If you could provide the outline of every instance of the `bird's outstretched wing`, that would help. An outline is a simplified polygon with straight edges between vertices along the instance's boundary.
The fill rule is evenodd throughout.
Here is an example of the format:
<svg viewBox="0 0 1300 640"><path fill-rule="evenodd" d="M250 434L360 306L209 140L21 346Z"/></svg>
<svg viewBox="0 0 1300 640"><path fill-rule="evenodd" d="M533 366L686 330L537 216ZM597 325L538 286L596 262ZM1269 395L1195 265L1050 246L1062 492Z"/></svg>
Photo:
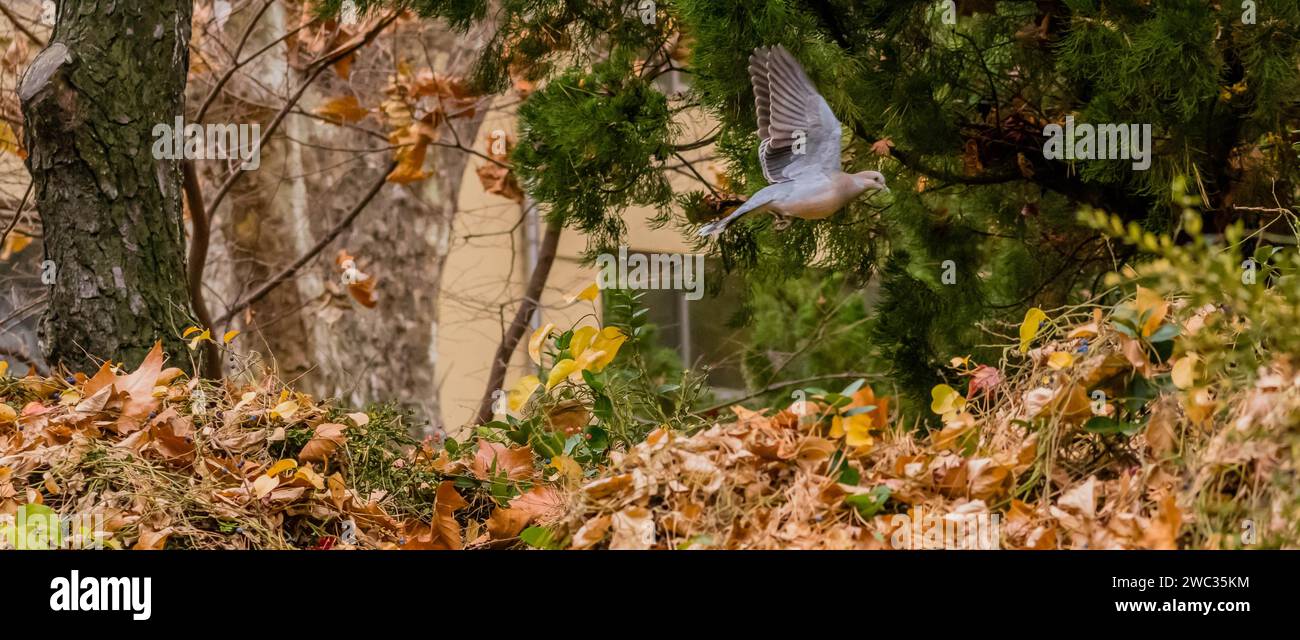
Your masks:
<svg viewBox="0 0 1300 640"><path fill-rule="evenodd" d="M749 73L754 90L760 140L759 158L765 176L770 183L791 181L807 171L830 174L840 170L840 124L797 60L781 46L757 48L750 57Z"/></svg>

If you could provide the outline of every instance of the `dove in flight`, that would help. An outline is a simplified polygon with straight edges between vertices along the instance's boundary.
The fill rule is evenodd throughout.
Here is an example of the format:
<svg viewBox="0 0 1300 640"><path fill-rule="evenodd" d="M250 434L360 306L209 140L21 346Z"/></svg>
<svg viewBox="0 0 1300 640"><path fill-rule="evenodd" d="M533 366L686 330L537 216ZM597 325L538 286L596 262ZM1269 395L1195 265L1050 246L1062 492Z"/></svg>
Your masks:
<svg viewBox="0 0 1300 640"><path fill-rule="evenodd" d="M748 70L754 91L760 140L759 158L763 173L770 184L757 192L742 205L726 217L703 226L697 233L701 236L713 236L721 233L731 222L748 213L765 211L805 219L821 219L829 217L869 189L888 191L883 175L875 170L849 174L841 170L841 126L825 100L818 92L797 60L781 46L757 48L750 57Z"/></svg>

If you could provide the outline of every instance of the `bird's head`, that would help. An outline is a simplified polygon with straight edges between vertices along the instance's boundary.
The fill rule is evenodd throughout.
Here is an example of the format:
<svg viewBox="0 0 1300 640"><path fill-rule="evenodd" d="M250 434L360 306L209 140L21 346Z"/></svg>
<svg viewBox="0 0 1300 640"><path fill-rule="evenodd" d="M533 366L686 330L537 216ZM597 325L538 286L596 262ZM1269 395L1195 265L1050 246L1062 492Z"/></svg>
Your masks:
<svg viewBox="0 0 1300 640"><path fill-rule="evenodd" d="M889 192L885 178L880 172L874 171L864 171L853 174L854 181L862 193L871 190Z"/></svg>

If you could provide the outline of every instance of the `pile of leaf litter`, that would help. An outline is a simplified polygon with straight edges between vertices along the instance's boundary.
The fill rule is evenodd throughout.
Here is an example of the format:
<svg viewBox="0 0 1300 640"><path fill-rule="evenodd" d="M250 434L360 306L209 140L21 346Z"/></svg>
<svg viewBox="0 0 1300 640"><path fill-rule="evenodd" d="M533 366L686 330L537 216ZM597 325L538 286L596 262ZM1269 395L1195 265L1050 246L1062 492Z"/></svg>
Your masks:
<svg viewBox="0 0 1300 640"><path fill-rule="evenodd" d="M99 547L145 549L215 548L228 549L461 549L468 543L486 543L488 517L500 511L498 532L532 520L523 510L498 509L489 489L507 481L495 456L506 448L466 447L454 461L442 446L411 439L405 416L386 407L350 412L290 390L270 375L249 383L199 381L165 365L161 348L157 345L132 372L108 363L92 375L8 377L0 370L0 548ZM463 523L476 522L472 538L466 538ZM532 455L523 450L531 470Z"/></svg>
<svg viewBox="0 0 1300 640"><path fill-rule="evenodd" d="M1114 307L1075 307L1054 315L1032 308L997 363L985 364L954 357L951 375L963 383L934 387L931 410L942 418L942 428L925 431L888 413L888 403L860 381L837 393L809 388L807 401L759 412L733 406L734 419L691 435L661 429L614 460L598 477L572 490L566 517L554 527L555 547L630 549L879 549L883 548L1128 549L1300 547L1300 459L1300 375L1288 357L1277 357L1251 376L1213 376L1188 344L1223 343L1243 320L1212 305L1197 307L1168 300L1140 287L1134 297Z"/></svg>
<svg viewBox="0 0 1300 640"><path fill-rule="evenodd" d="M1289 356L1258 352L1262 363L1254 372L1218 364L1251 321L1228 308L1173 299L1140 287L1122 304L1028 311L1019 327L1008 327L1006 348L997 363L953 358L948 383L933 388L931 410L941 426L927 430L900 415L894 403L862 380L836 392L811 387L791 406L751 409L738 406L702 427L652 429L643 439L582 460L555 453L544 430L507 437L481 426L464 440L415 441L406 417L389 407L352 411L294 392L272 376L216 383L192 379L166 365L159 347L133 370L107 363L93 375L0 377L0 546L141 548L386 549L563 548L583 549L1190 548L1292 548L1300 546L1300 375ZM32 523L52 514L66 521L93 514L92 526L42 534Z"/></svg>

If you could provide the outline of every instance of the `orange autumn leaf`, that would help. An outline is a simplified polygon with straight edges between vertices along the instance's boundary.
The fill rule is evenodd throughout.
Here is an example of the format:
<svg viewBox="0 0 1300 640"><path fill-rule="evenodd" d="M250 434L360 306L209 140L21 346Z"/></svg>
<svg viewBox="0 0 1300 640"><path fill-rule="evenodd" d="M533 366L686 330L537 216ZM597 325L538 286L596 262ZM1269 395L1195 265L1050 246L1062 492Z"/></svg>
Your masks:
<svg viewBox="0 0 1300 640"><path fill-rule="evenodd" d="M528 446L514 448L480 439L478 443L478 449L472 464L472 471L476 477L486 480L495 475L504 474L509 480L523 480L531 478L534 473L532 449Z"/></svg>
<svg viewBox="0 0 1300 640"><path fill-rule="evenodd" d="M429 177L431 173L423 169L428 146L430 141L423 136L417 136L417 138L398 150L396 154L397 165L387 177L388 181L400 184L404 184L421 181Z"/></svg>
<svg viewBox="0 0 1300 640"><path fill-rule="evenodd" d="M489 519L487 525L491 539L501 539L515 537L527 526L535 521L548 519L560 514L563 509L563 498L553 487L539 486L513 499L507 508L498 508Z"/></svg>
<svg viewBox="0 0 1300 640"><path fill-rule="evenodd" d="M355 122L364 118L369 114L369 110L361 106L355 96L350 94L331 99L316 110L316 114L334 122L343 123Z"/></svg>
<svg viewBox="0 0 1300 640"><path fill-rule="evenodd" d="M349 293L358 303L368 308L373 308L377 305L378 299L378 295L375 290L376 279L372 277L360 282L351 284L348 287Z"/></svg>
<svg viewBox="0 0 1300 640"><path fill-rule="evenodd" d="M162 371L163 357L161 341L157 341L140 365L133 373L116 377L113 384L116 392L122 395L122 405L116 427L120 434L138 428L145 418L159 406L161 399L154 397L153 392Z"/></svg>
<svg viewBox="0 0 1300 640"><path fill-rule="evenodd" d="M313 437L306 443L298 456L299 461L324 462L345 440L344 432L346 425L334 423L323 423L316 426Z"/></svg>
<svg viewBox="0 0 1300 640"><path fill-rule="evenodd" d="M525 195L518 183L512 171L505 167L491 163L476 166L476 173L484 190L488 193L522 203Z"/></svg>

